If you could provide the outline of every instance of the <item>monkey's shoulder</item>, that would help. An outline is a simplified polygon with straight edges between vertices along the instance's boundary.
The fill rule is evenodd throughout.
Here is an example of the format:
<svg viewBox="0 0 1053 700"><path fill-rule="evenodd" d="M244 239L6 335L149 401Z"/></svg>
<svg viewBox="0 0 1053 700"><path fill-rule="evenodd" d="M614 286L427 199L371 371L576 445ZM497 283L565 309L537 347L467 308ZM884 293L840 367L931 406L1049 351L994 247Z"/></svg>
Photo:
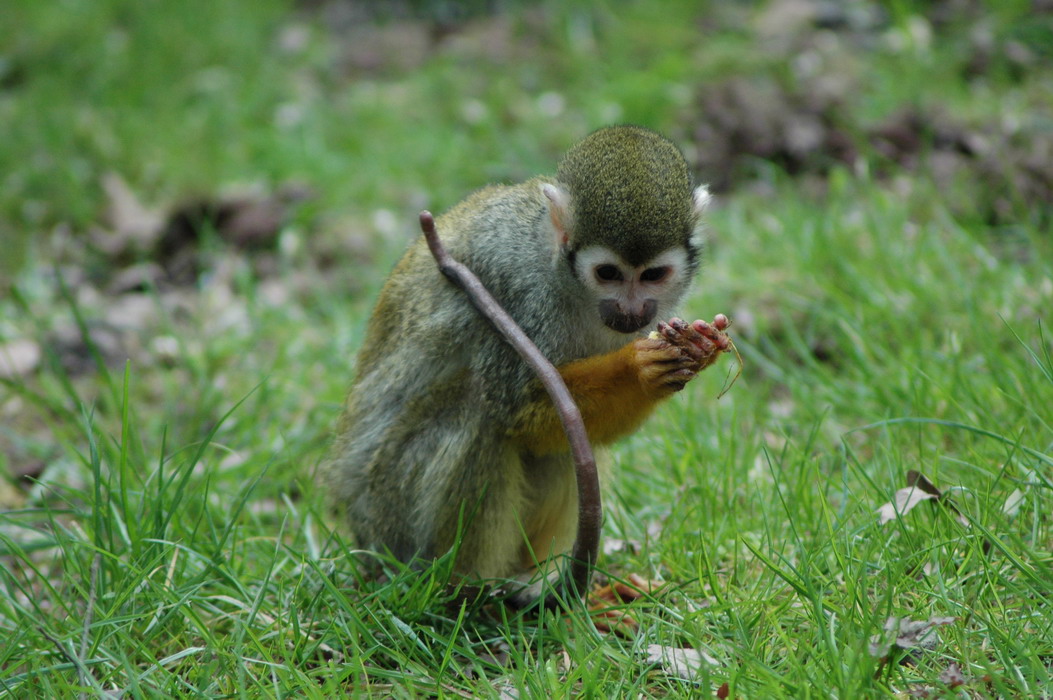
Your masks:
<svg viewBox="0 0 1053 700"><path fill-rule="evenodd" d="M469 254L480 249L484 250L490 246L498 246L504 249L519 242L526 245L533 246L544 242L538 239L539 223L547 213L546 201L541 189L543 184L555 182L551 178L537 177L521 183L512 185L490 185L474 192L452 208L437 220L440 234L452 238L452 244Z"/></svg>

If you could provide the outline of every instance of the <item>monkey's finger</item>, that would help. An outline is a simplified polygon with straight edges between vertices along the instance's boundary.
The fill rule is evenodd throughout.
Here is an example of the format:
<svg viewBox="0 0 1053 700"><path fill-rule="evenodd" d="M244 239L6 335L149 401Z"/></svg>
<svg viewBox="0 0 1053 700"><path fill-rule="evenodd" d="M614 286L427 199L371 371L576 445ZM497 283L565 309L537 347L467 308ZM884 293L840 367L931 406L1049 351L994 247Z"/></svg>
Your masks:
<svg viewBox="0 0 1053 700"><path fill-rule="evenodd" d="M697 320L689 324L678 319L675 319L669 323L675 330L679 332L682 336L696 345L700 345L705 348L709 346L704 341L708 339L717 345L721 344L720 338L724 335L720 330L702 320ZM678 323L673 323L673 321L678 321Z"/></svg>
<svg viewBox="0 0 1053 700"><path fill-rule="evenodd" d="M693 330L701 336L706 338L722 351L727 351L730 347L730 340L726 333L716 326L701 320L695 320L691 325Z"/></svg>
<svg viewBox="0 0 1053 700"><path fill-rule="evenodd" d="M701 319L694 321L691 325L692 329L707 337L714 338L722 334L724 330L714 323L713 325Z"/></svg>
<svg viewBox="0 0 1053 700"><path fill-rule="evenodd" d="M662 383L675 392L682 390L690 380L694 378L697 373L692 369L678 369L665 374L662 379Z"/></svg>
<svg viewBox="0 0 1053 700"><path fill-rule="evenodd" d="M686 324L678 319L672 319L669 324L661 323L658 324L658 332L664 340L680 349L689 356L696 361L701 359L703 351L699 347L697 343L694 342L685 334L690 332L690 327ZM679 323L674 324L675 321L679 321Z"/></svg>
<svg viewBox="0 0 1053 700"><path fill-rule="evenodd" d="M692 325L684 329L681 333L681 346L685 348L694 359L701 360L715 352L719 346L718 341L706 335L701 333Z"/></svg>
<svg viewBox="0 0 1053 700"><path fill-rule="evenodd" d="M686 357L682 357L674 360L664 360L655 362L655 365L660 368L660 371L664 373L670 373L683 371L695 374L707 365L706 359L696 360Z"/></svg>
<svg viewBox="0 0 1053 700"><path fill-rule="evenodd" d="M704 361L690 357L679 348L670 346L662 349L637 354L637 360L642 368L652 368L661 373L684 369L695 371L701 366Z"/></svg>
<svg viewBox="0 0 1053 700"><path fill-rule="evenodd" d="M696 321L690 324L684 324L680 331L682 335L696 345L703 345L706 338L710 338L713 332L713 328L703 321Z"/></svg>
<svg viewBox="0 0 1053 700"><path fill-rule="evenodd" d="M672 361L685 356L680 347L667 341L665 338L661 338L653 339L647 338L637 341L635 348L638 355L641 354L649 356L649 361L655 362L662 361Z"/></svg>

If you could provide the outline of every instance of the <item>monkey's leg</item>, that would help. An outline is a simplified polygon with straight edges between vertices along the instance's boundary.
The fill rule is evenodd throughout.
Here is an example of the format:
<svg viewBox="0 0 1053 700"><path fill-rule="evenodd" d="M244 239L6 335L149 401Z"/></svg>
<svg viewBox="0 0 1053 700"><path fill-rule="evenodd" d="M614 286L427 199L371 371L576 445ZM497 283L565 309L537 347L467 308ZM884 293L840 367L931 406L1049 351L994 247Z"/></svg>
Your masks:
<svg viewBox="0 0 1053 700"><path fill-rule="evenodd" d="M537 563L570 550L577 532L577 487L573 462L567 454L553 454L545 456L524 456L522 468L525 475L524 504L522 515L522 525L527 541L522 544L520 555L520 564L523 570L533 569Z"/></svg>
<svg viewBox="0 0 1053 700"><path fill-rule="evenodd" d="M508 601L516 606L532 605L542 594L544 590L557 586L561 573L560 556L571 551L577 532L577 488L572 460L565 454L553 454L545 456L524 456L522 466L526 479L525 498L519 521L523 532L518 544L519 568L514 578L519 584L512 587L513 597Z"/></svg>

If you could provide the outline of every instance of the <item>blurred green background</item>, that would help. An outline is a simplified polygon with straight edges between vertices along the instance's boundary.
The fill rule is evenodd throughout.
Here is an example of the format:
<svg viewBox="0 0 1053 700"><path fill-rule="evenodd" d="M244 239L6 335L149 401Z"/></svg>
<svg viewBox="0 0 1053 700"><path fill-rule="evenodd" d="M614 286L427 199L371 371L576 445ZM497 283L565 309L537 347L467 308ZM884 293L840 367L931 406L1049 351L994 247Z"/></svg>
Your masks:
<svg viewBox="0 0 1053 700"><path fill-rule="evenodd" d="M1051 695L1053 363L1048 327L1053 299L1053 4L1045 0L671 2L472 2L7 0L0 7L0 476L0 696L59 696L116 689L140 696L261 694L499 695L698 696L811 697ZM478 187L552 172L561 152L591 130L612 123L639 123L670 135L715 194L702 270L684 315L728 314L746 369L721 401L722 367L705 373L614 452L601 569L615 577L634 572L672 582L672 595L635 604L636 636L599 635L583 622L465 619L447 607L441 568L360 589L354 561L330 527L314 475L354 370L353 358L381 281L414 235L420 208L441 212ZM875 511L905 485L909 470L920 470L952 499L969 524L931 503L882 525ZM953 618L926 649L874 644L892 617ZM719 662L679 681L642 658L651 645L705 651Z"/></svg>

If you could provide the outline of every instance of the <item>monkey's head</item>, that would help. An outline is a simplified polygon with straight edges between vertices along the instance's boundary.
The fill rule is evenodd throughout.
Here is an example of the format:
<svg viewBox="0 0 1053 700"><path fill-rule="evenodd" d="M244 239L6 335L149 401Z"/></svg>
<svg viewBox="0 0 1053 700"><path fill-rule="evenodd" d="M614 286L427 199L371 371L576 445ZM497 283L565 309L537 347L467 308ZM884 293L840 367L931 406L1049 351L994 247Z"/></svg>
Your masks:
<svg viewBox="0 0 1053 700"><path fill-rule="evenodd" d="M694 188L685 158L673 143L651 130L633 126L615 126L596 131L568 150L559 165L555 182L542 185L561 254L585 289L594 296L600 318L607 327L623 333L633 333L651 324L660 309L667 309L683 296L698 265L699 217L710 196L704 186Z"/></svg>

